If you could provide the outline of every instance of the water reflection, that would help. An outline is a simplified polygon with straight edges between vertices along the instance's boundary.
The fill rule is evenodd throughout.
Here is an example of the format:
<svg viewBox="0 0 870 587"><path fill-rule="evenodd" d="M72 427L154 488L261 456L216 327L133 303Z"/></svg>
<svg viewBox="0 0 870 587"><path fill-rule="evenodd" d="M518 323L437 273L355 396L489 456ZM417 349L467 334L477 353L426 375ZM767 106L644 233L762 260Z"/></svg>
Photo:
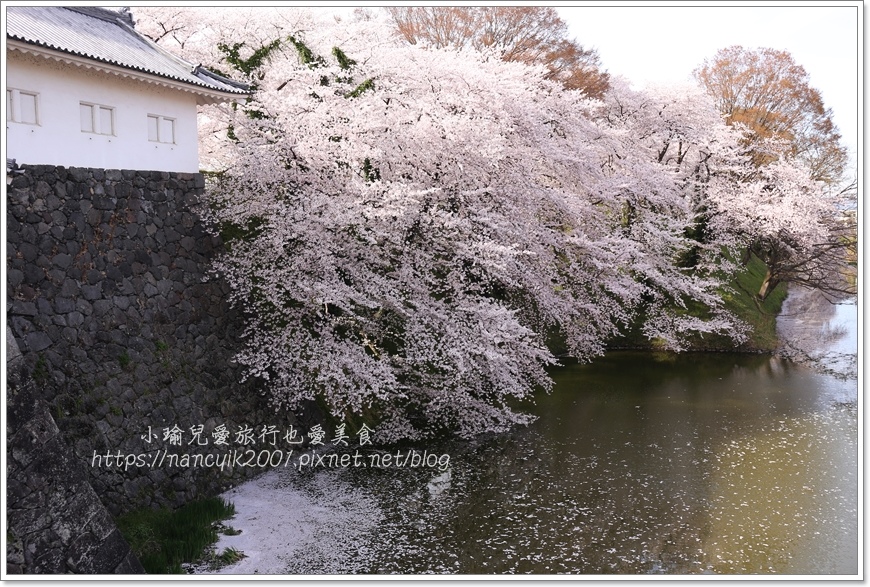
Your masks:
<svg viewBox="0 0 870 587"><path fill-rule="evenodd" d="M791 287L781 313L777 320L777 330L787 356L799 362L810 365L817 370L848 379L857 379L858 315L857 299L847 299L833 303L817 290L809 290L798 287Z"/></svg>
<svg viewBox="0 0 870 587"><path fill-rule="evenodd" d="M769 428L731 441L719 449L711 477L710 532L705 549L708 566L722 573L750 573L829 574L857 572L857 552L856 453L837 449L850 445L856 432L849 418L837 418L827 414L811 414L798 418L782 419Z"/></svg>
<svg viewBox="0 0 870 587"><path fill-rule="evenodd" d="M674 358L627 352L613 353L591 365L566 367L557 372L555 393L537 399L538 422L513 434L427 448L452 454L450 474L420 470L347 470L343 481L376 497L383 511L382 521L366 543L367 571L383 573L718 573L857 574L857 412L853 404L834 402L856 397L855 385L764 356L688 355Z"/></svg>

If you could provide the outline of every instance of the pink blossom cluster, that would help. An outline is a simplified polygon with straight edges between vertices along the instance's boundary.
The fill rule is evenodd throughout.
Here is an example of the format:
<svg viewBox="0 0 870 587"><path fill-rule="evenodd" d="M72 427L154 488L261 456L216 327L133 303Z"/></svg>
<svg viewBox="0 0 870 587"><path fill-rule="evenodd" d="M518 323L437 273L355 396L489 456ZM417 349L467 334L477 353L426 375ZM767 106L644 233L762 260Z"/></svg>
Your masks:
<svg viewBox="0 0 870 587"><path fill-rule="evenodd" d="M264 380L277 407L295 408L305 399L322 398L336 415L371 413L393 439L424 436L447 428L463 436L500 431L530 420L521 403L552 384L546 369L558 361L547 345L558 339L573 359L588 360L604 352L608 340L640 320L644 335L679 350L689 334L725 333L741 341L746 328L722 307L723 279L733 267L723 255L762 235L790 235L796 249L824 237L822 219L833 207L800 166L784 157L761 172L749 171L737 128L727 126L709 98L695 87L634 89L617 78L601 102L546 80L544 70L469 50L434 50L409 45L397 36L386 15L368 13L337 20L306 9L225 9L137 8L137 27L188 58L240 78L218 46L234 47L244 60L275 40L281 40L246 80L257 88L247 104L202 109L203 160L220 173L210 187L209 217L216 227L235 227L237 234L216 267L232 288L232 299L248 316L244 350L238 357L250 376ZM710 309L702 319L686 310L696 301Z"/></svg>

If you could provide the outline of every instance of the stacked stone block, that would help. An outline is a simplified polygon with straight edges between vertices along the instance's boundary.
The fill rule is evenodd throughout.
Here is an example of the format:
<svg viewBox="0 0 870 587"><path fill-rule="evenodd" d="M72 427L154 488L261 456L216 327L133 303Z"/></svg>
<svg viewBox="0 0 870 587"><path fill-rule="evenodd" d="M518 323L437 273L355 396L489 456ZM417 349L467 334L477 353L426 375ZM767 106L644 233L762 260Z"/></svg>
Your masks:
<svg viewBox="0 0 870 587"><path fill-rule="evenodd" d="M255 383L240 384L242 372L233 362L244 318L228 306L228 289L219 277L209 275L212 260L223 248L220 238L209 233L199 218L206 182L201 174L88 169L47 166L25 166L8 174L7 205L7 318L35 385L35 394L47 404L65 439L86 466L94 489L114 515L137 507L174 506L218 491L262 471L256 467L235 469L95 466L94 455L152 453L160 447L180 453L216 452L214 446L189 445L191 426L203 425L205 439L220 424L233 431L244 424L256 428L271 424L283 429L298 423L294 415L274 412ZM184 445L170 446L163 437L166 429L175 426L185 432Z"/></svg>

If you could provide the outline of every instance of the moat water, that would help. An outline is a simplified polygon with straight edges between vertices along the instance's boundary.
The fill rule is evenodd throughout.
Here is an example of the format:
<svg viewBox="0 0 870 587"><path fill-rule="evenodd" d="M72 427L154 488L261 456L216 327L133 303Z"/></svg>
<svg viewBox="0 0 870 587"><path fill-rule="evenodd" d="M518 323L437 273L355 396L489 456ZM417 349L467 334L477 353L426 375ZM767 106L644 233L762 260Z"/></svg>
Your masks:
<svg viewBox="0 0 870 587"><path fill-rule="evenodd" d="M236 526L263 535L272 526L275 537L262 543L248 560L223 570L230 573L327 574L371 573L398 574L450 573L467 574L738 574L849 575L858 573L858 381L823 373L771 356L726 354L657 355L637 352L613 352L589 365L568 365L555 371L555 391L537 398L534 423L504 435L406 448L450 457L450 468L324 468L300 472L290 467L259 479L259 495L247 508L245 487L227 495L239 509ZM277 527L282 503L293 509L293 520Z"/></svg>

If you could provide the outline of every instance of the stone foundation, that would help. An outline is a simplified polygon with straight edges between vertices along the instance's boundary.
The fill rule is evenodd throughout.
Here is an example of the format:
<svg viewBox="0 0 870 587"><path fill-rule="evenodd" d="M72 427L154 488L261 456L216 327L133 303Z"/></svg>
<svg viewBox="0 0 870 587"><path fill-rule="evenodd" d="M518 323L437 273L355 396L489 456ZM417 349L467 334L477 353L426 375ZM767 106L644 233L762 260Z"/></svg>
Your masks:
<svg viewBox="0 0 870 587"><path fill-rule="evenodd" d="M296 415L274 412L255 383L240 384L241 369L233 362L244 318L227 306L228 286L208 273L211 261L224 247L220 239L206 232L198 213L206 182L200 174L26 166L10 172L7 201L7 321L21 349L23 367L33 380L35 400L42 400L67 443L86 468L89 482L113 516L138 507L175 506L205 495L213 495L264 470L258 467L170 466L167 461L156 467L150 458L160 450L179 455L222 454L232 449L276 449L256 436L265 425L285 431L292 425L301 430ZM244 446L232 443L236 432L245 425L254 429L256 444ZM212 433L221 425L233 434L228 445L216 445ZM131 466L100 457L118 455L147 455ZM173 444L167 432L177 426L181 442ZM202 425L202 435L194 436L195 427Z"/></svg>

